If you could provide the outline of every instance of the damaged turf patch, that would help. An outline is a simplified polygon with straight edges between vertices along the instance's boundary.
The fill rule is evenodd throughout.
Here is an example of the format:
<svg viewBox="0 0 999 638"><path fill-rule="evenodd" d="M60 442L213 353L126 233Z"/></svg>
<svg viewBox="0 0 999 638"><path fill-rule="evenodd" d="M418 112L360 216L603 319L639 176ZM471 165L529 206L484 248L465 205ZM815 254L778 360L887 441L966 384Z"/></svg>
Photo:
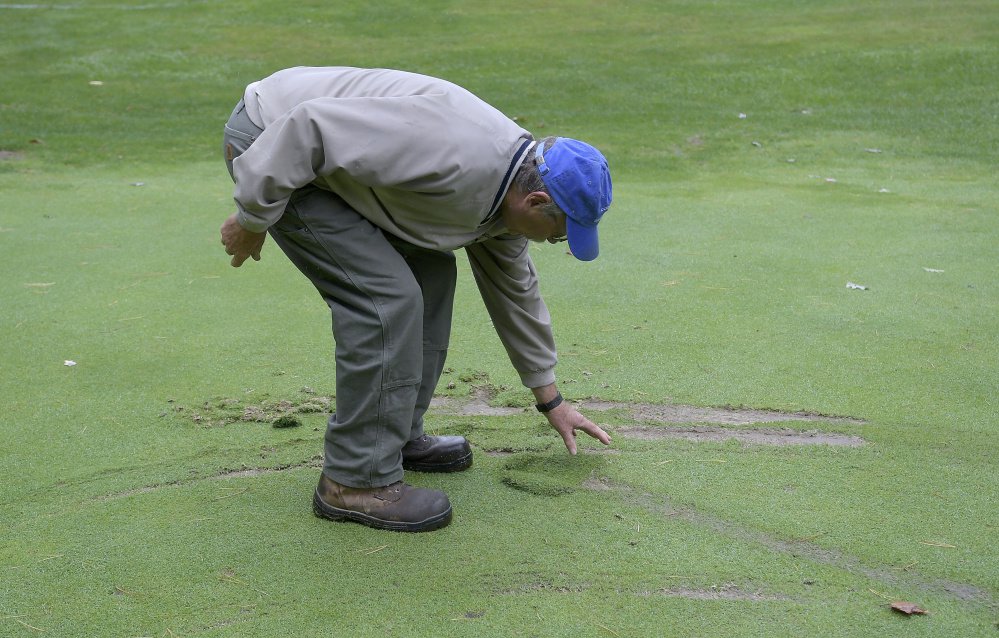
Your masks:
<svg viewBox="0 0 999 638"><path fill-rule="evenodd" d="M800 431L789 429L731 429L707 426L685 427L641 426L627 426L614 429L614 434L625 438L645 440L680 439L698 442L722 442L735 439L746 445L768 445L779 446L802 445L824 445L850 447L859 447L865 444L864 438L856 436L816 431Z"/></svg>
<svg viewBox="0 0 999 638"><path fill-rule="evenodd" d="M172 400L168 401L171 405L168 411L162 412L159 416L163 417L172 412L178 416L185 416L195 423L203 427L221 427L236 423L271 423L276 427L287 427L299 420L292 415L303 414L330 413L335 400L331 397L318 395L310 388L301 388L302 397L293 399L276 399L264 398L253 403L248 403L238 398L224 397L217 397L204 401L199 407L188 407L173 404Z"/></svg>
<svg viewBox="0 0 999 638"><path fill-rule="evenodd" d="M860 425L866 422L855 418L823 415L809 412L784 412L760 409L701 407L682 405L612 402L589 399L574 404L581 410L599 412L623 411L627 420L657 425L629 425L612 428L614 433L626 438L645 440L681 439L699 442L722 442L734 439L749 445L791 446L798 445L824 445L844 447L861 447L866 441L859 436L810 430L804 431L787 428L739 429L717 426L742 426L781 422L828 423ZM526 407L497 407L489 404L495 393L490 386L472 386L468 398L434 397L430 408L441 414L457 416L522 416L533 412ZM493 449L487 448L485 452L500 456L525 450L500 446ZM681 427L661 427L667 425L687 423L716 424Z"/></svg>
<svg viewBox="0 0 999 638"><path fill-rule="evenodd" d="M557 455L530 453L522 453L514 456L505 462L502 472L502 482L512 488L540 496L557 496L570 493L581 488L586 479L597 472L604 464L602 457L595 455L585 455L569 456L563 453Z"/></svg>
<svg viewBox="0 0 999 638"><path fill-rule="evenodd" d="M496 393L495 389L488 385L472 386L468 399L464 399L442 396L433 397L430 408L444 414L466 416L511 416L523 414L526 409L521 407L496 407L489 404Z"/></svg>
<svg viewBox="0 0 999 638"><path fill-rule="evenodd" d="M724 408L712 407L705 408L685 405L668 405L641 403L628 403L587 400L576 404L581 409L595 411L625 410L633 420L662 423L713 423L727 425L746 425L760 423L795 421L863 424L864 421L847 417L829 416L806 412L783 412L779 411L725 407Z"/></svg>
<svg viewBox="0 0 999 638"><path fill-rule="evenodd" d="M822 422L856 424L865 424L863 420L847 417L831 416L802 411L794 412L726 407L700 407L684 405L614 402L590 399L573 402L578 409L597 412L623 410L634 421L662 423L708 423L724 425L745 425L776 422ZM437 396L431 401L431 409L449 415L486 416L513 416L531 412L527 407L492 406L490 402L496 393L490 385L472 386L468 398Z"/></svg>
<svg viewBox="0 0 999 638"><path fill-rule="evenodd" d="M667 597L709 601L716 600L758 602L787 600L787 596L766 594L758 591L748 591L733 584L724 584L705 588L697 588L677 587L665 588L642 594L648 596L657 595Z"/></svg>

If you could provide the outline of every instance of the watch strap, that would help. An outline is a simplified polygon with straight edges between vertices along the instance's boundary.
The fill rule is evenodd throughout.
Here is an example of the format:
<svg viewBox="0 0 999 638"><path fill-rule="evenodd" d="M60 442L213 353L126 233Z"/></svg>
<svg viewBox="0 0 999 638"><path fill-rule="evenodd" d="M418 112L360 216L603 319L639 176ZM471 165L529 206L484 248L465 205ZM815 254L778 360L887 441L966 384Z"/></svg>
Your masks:
<svg viewBox="0 0 999 638"><path fill-rule="evenodd" d="M549 412L559 406L563 402L563 398L561 394L557 393L555 398L548 402L544 403L539 403L535 405L536 409L541 413L545 413Z"/></svg>

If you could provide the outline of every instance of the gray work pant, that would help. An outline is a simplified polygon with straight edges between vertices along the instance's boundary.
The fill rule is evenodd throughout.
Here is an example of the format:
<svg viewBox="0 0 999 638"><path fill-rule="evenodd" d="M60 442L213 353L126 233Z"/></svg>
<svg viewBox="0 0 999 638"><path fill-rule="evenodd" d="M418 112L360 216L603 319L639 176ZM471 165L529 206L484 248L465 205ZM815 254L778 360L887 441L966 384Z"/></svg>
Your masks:
<svg viewBox="0 0 999 638"><path fill-rule="evenodd" d="M378 487L403 479L401 450L406 442L423 435L423 419L443 369L449 340L456 272L454 254L423 249L394 238L372 224L334 193L309 185L295 192L279 221L267 231L292 262L310 280L331 309L336 359L336 409L329 419L325 437L323 473L336 482L353 487ZM224 130L223 151L231 175L233 159L247 149L261 132L246 116L240 101Z"/></svg>

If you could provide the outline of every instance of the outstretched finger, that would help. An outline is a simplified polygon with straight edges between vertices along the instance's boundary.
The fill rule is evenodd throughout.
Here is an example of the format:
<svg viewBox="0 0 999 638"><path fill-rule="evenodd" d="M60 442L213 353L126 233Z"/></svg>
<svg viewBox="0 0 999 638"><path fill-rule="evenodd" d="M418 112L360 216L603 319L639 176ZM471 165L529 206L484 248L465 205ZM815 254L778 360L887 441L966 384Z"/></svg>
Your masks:
<svg viewBox="0 0 999 638"><path fill-rule="evenodd" d="M598 440L605 445L610 445L611 439L608 433L598 426L592 423L588 423L578 427L578 428L590 436Z"/></svg>
<svg viewBox="0 0 999 638"><path fill-rule="evenodd" d="M572 455L577 455L577 449L574 430L570 428L567 432L559 432L569 453Z"/></svg>

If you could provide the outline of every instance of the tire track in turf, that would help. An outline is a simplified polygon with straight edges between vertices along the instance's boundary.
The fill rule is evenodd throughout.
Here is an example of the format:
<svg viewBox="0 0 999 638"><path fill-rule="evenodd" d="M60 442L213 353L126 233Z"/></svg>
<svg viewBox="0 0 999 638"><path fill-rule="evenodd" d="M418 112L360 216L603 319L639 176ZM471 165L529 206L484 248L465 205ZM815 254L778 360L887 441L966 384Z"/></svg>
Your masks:
<svg viewBox="0 0 999 638"><path fill-rule="evenodd" d="M738 541L755 543L775 552L834 567L893 587L921 590L964 602L985 605L991 608L997 608L997 602L988 591L974 585L929 577L910 570L900 571L885 565L869 565L859 558L837 550L822 547L805 540L785 540L762 531L752 529L692 508L675 506L667 496L649 494L624 484L603 480L590 479L583 485L590 490L609 492L619 496L628 504L640 507L655 514L677 518L698 526L707 528L721 535Z"/></svg>

